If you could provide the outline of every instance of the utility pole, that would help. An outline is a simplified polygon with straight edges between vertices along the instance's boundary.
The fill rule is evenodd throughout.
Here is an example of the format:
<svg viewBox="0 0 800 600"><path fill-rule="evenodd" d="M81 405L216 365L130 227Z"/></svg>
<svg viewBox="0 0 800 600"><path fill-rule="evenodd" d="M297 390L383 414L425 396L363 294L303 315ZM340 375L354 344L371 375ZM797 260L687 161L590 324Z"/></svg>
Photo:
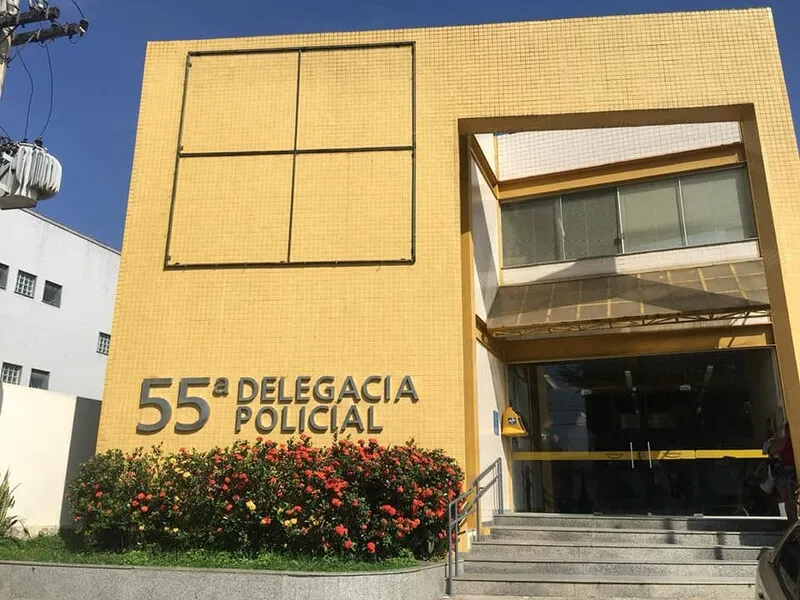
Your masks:
<svg viewBox="0 0 800 600"><path fill-rule="evenodd" d="M60 16L60 8L49 5L49 0L29 0L30 9L26 12L21 12L19 5L19 0L0 0L0 24L2 39L0 46L0 95L1 95L10 57L11 47L24 45L35 42L43 42L63 37L83 36L88 29L89 23L84 19L76 23L71 23L63 25L56 21ZM16 27L50 20L51 26L46 29L40 29L17 33Z"/></svg>
<svg viewBox="0 0 800 600"><path fill-rule="evenodd" d="M57 194L61 186L62 168L58 160L47 151L41 139L16 141L3 136L0 140L0 210L34 208L40 200L49 199ZM60 10L47 0L28 0L28 11L22 12L19 5L20 0L0 0L0 95L8 68L11 48L17 46L21 52L22 46L32 43L43 43L57 38L82 36L87 32L89 22L82 18L80 22L63 25L59 22ZM39 28L18 32L18 27L50 21L50 28Z"/></svg>
<svg viewBox="0 0 800 600"><path fill-rule="evenodd" d="M11 44L13 33L13 27L5 27L0 32L2 39L0 46L0 95L2 95L3 85L8 66L8 58L10 54ZM18 4L19 0L0 0L0 15L12 15L20 13Z"/></svg>

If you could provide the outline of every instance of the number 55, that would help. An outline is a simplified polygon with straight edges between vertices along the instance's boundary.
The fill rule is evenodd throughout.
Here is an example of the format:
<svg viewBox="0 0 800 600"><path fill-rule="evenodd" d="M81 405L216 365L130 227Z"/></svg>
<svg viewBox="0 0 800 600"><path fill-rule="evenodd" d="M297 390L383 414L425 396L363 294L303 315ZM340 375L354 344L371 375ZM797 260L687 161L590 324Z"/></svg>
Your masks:
<svg viewBox="0 0 800 600"><path fill-rule="evenodd" d="M136 433L149 434L160 432L168 424L172 417L172 408L167 400L160 397L150 396L151 388L167 388L172 386L172 378L155 378L153 379L145 379L142 383L139 402L139 408L155 408L159 413L159 418L155 423L149 424L137 423ZM210 383L210 378L185 378L180 380L177 403L177 408L192 407L198 411L198 417L193 423L176 423L174 429L176 433L191 433L200 430L208 420L210 415L210 409L208 403L204 398L187 395L189 387L207 387Z"/></svg>

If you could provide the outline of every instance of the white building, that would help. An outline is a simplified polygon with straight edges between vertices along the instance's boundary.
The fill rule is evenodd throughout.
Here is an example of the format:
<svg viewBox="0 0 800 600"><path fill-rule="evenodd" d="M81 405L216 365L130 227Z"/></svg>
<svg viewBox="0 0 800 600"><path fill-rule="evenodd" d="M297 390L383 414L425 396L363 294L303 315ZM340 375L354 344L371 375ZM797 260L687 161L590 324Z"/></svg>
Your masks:
<svg viewBox="0 0 800 600"><path fill-rule="evenodd" d="M0 211L0 378L2 382L40 388L87 398L101 399L103 389L120 258L118 251L29 210Z"/></svg>

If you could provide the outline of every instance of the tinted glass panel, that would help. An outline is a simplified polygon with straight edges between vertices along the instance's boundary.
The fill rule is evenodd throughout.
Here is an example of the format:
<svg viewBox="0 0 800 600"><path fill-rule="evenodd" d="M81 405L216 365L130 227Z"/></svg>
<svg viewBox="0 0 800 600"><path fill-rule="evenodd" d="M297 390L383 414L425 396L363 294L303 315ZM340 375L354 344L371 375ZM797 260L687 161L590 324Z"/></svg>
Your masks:
<svg viewBox="0 0 800 600"><path fill-rule="evenodd" d="M610 256L617 253L617 243L616 191L612 188L562 196L562 208L564 232L564 259L577 259L601 256Z"/></svg>
<svg viewBox="0 0 800 600"><path fill-rule="evenodd" d="M502 209L503 264L507 267L520 266L562 260L556 233L557 222L556 218L557 198L544 198L529 202L510 205Z"/></svg>
<svg viewBox="0 0 800 600"><path fill-rule="evenodd" d="M683 245L679 212L677 179L671 179L619 187L622 224L626 253L675 248Z"/></svg>
<svg viewBox="0 0 800 600"><path fill-rule="evenodd" d="M719 171L688 176L681 178L682 193L688 241L689 245L699 245L739 241L756 237L749 188L749 183L745 168Z"/></svg>

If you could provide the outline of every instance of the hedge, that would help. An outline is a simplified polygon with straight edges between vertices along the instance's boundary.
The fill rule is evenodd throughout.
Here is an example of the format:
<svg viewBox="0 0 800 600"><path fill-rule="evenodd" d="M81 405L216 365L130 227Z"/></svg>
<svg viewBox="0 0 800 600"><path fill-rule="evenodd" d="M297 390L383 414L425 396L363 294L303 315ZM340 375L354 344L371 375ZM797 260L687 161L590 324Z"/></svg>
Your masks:
<svg viewBox="0 0 800 600"><path fill-rule="evenodd" d="M69 485L68 497L72 507L75 530L89 545L101 549L143 548L224 550L252 554L262 551L277 551L295 555L348 557L375 560L411 554L422 560L443 554L447 544L447 505L462 489L463 473L456 461L442 451L419 449L413 442L385 448L375 440L363 441L338 440L328 447L314 447L308 435L281 445L258 438L255 442L239 441L228 447L202 451L182 449L176 453L164 453L160 447L126 453L115 449L98 455L83 464L77 477Z"/></svg>

